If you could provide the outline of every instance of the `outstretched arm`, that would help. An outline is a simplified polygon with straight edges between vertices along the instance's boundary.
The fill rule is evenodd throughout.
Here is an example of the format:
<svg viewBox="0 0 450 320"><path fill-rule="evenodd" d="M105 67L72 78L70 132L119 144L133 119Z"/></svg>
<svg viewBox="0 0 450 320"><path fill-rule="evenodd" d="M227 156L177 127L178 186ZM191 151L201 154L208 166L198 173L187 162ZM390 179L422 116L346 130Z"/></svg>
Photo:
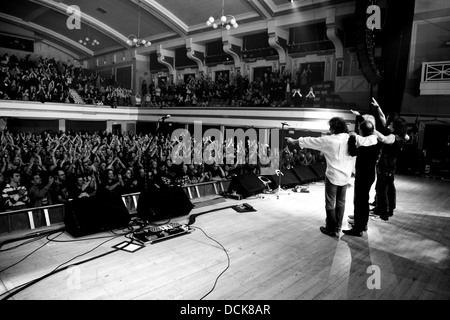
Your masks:
<svg viewBox="0 0 450 320"><path fill-rule="evenodd" d="M321 151L324 149L325 142L324 137L301 137L297 139L294 139L285 137L288 143L294 144L297 143L302 148L308 148L316 150Z"/></svg>
<svg viewBox="0 0 450 320"><path fill-rule="evenodd" d="M374 130L374 132L380 142L387 144L393 144L395 141L395 135L391 134L387 136L385 136L376 130Z"/></svg>
<svg viewBox="0 0 450 320"><path fill-rule="evenodd" d="M372 96L372 105L376 107L377 109L380 120L381 121L383 126L386 126L386 118L380 106L376 100Z"/></svg>
<svg viewBox="0 0 450 320"><path fill-rule="evenodd" d="M355 111L351 109L350 110L356 117L357 122L361 123L362 122L365 120L363 116L361 115L359 111Z"/></svg>

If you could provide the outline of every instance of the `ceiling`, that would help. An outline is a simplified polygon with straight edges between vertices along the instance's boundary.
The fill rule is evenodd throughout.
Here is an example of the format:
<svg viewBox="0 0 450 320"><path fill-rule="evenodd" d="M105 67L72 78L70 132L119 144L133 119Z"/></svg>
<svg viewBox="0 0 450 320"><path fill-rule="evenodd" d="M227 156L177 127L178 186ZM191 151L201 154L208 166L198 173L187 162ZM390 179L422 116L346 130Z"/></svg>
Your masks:
<svg viewBox="0 0 450 320"><path fill-rule="evenodd" d="M32 32L36 39L46 40L76 55L80 58L95 56L110 52L128 49L126 42L128 35L133 34L150 41L154 44L162 43L171 39L184 38L200 33L211 32L212 28L205 25L209 16L219 17L222 11L222 3L224 12L235 17L240 26L248 24L267 21L279 16L291 14L312 7L321 7L346 2L345 0L296 0L292 3L288 0L15 0L13 1L2 1L0 8L0 21L17 26ZM416 0L416 6L420 13L429 10L440 10L450 7L450 0ZM81 13L81 29L68 29L67 22L71 14L66 11L68 7L78 6ZM100 45L80 44L78 40L87 38L99 40Z"/></svg>
<svg viewBox="0 0 450 320"><path fill-rule="evenodd" d="M272 19L276 13L293 11L296 7L287 0L137 0L16 0L12 1L2 1L0 8L0 20L33 31L36 36L54 43L80 56L93 56L110 51L127 49L126 41L129 34L133 34L155 43L212 30L206 26L206 20L212 15L218 18L222 11L222 2L225 13L234 16L240 24L256 21ZM69 5L72 9L76 5L81 13L81 29L69 29L66 24L71 13L66 12ZM101 44L93 46L89 44L85 46L78 42L85 37L98 40Z"/></svg>

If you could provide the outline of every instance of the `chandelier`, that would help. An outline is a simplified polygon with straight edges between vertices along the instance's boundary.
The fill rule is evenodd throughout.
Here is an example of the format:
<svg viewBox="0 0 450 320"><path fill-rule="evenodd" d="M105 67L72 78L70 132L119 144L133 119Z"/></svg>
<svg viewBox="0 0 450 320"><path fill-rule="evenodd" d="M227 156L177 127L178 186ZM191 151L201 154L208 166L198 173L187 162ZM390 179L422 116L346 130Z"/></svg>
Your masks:
<svg viewBox="0 0 450 320"><path fill-rule="evenodd" d="M96 39L92 39L88 37L84 38L86 39L81 39L80 38L79 43L85 45L83 46L88 46L86 45L91 44L91 46L99 45L101 43Z"/></svg>
<svg viewBox="0 0 450 320"><path fill-rule="evenodd" d="M140 38L140 0L138 3L138 31L137 36L133 34L128 35L127 40L127 44L132 47L140 47L142 46L147 47L151 46L151 42Z"/></svg>
<svg viewBox="0 0 450 320"><path fill-rule="evenodd" d="M224 13L224 0L222 0L222 10L221 17L217 19L212 16L210 16L206 23L207 26L211 26L215 29L216 29L220 26L229 30L233 27L234 28L238 28L238 25L234 16L227 14L226 16Z"/></svg>
<svg viewBox="0 0 450 320"><path fill-rule="evenodd" d="M90 37L90 30L88 27L88 32L87 36L83 39L80 39L78 42L83 45L86 46L89 44L92 46L99 45L100 43L97 39L93 38Z"/></svg>

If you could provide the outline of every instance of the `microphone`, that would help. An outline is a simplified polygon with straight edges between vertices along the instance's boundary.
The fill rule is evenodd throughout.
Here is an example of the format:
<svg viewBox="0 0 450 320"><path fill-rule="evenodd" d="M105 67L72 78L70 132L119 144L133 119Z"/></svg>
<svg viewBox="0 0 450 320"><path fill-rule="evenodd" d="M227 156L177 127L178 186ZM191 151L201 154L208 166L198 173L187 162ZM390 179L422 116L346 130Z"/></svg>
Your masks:
<svg viewBox="0 0 450 320"><path fill-rule="evenodd" d="M286 122L285 122L280 123L284 126L288 126L290 125Z"/></svg>

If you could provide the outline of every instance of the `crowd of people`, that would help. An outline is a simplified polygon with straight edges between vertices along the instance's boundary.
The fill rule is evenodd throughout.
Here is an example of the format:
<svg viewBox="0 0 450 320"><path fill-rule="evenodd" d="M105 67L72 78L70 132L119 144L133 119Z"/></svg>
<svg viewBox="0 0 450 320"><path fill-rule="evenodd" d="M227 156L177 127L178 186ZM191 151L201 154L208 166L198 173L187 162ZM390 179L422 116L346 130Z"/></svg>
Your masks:
<svg viewBox="0 0 450 320"><path fill-rule="evenodd" d="M311 88L307 90L307 83L301 84L302 79L307 77L301 74L292 77L288 71L281 74L276 70L272 72L265 72L261 78L257 76L252 82L247 75L242 76L240 70L237 70L236 74L231 74L230 78L226 74L219 77L214 81L209 77L205 77L202 73L199 77L190 77L175 84L161 80L156 86L154 82L149 84L144 80L141 86L141 96L139 97L142 106L155 107L186 106L199 106L203 107L212 106L230 106L234 107L249 106L259 106L282 107L299 106L314 98L315 96Z"/></svg>
<svg viewBox="0 0 450 320"><path fill-rule="evenodd" d="M309 69L298 70L293 76L287 71L282 73L277 70L265 72L262 77L257 77L251 82L247 74L243 76L239 70L229 76L228 74L218 75L214 81L210 77L206 77L202 74L197 77L191 76L175 82L162 78L156 83L152 81L149 85L144 79L139 90L134 92L118 83L113 75L106 78L93 71L72 65L50 58L40 58L33 59L28 55L20 59L15 56L6 53L1 56L0 85L0 99L11 100L69 103L84 103L90 105L103 105L115 108L119 106L137 106L161 108L175 106L265 106L276 107L301 106L312 101L315 97L311 84ZM71 94L71 90L75 91L81 100L79 101Z"/></svg>
<svg viewBox="0 0 450 320"><path fill-rule="evenodd" d="M129 106L133 105L134 95L132 91L120 85L112 74L109 78L102 77L96 72L91 71L50 58L44 58L40 57L33 59L30 54L20 59L13 55L10 56L6 53L0 57L0 99L5 100L13 100L66 103L83 103L95 105L105 105L113 107L122 106ZM74 96L69 92L73 89L81 99L81 101L76 101Z"/></svg>
<svg viewBox="0 0 450 320"><path fill-rule="evenodd" d="M86 133L67 131L54 133L46 131L41 134L23 133L12 133L6 129L0 133L0 189L1 195L0 210L16 210L24 208L65 202L74 198L94 196L100 190L106 190L120 195L144 191L151 183L160 187L177 186L230 178L235 175L251 172L259 174L262 166L271 166L265 161L260 161L256 141L247 141L247 147L242 142L232 146L234 160L230 159L229 149L231 140L223 143L223 153L215 155L221 147L210 137L197 141L192 137L190 156L192 161L179 161L178 155L186 150L179 147L183 138L175 139L160 132L148 134L99 132ZM194 155L210 155L198 161L194 161ZM249 161L255 155L256 162ZM271 152L268 147L266 155ZM206 148L211 151L205 153Z"/></svg>
<svg viewBox="0 0 450 320"><path fill-rule="evenodd" d="M95 196L97 190L106 190L120 195L144 191L151 184L159 187L180 186L216 180L229 179L233 176L252 172L260 176L262 167L271 167L271 156L279 158L280 152L265 145L262 153L260 142L249 140L239 142L229 139L220 146L214 137L204 137L201 142L192 137L187 149L182 135L177 139L161 132L137 134L133 132L121 133L101 132L85 133L72 131L55 133L46 131L41 134L21 133L13 133L6 129L0 133L0 190L1 194L0 210L16 210L25 208L66 202L70 199ZM309 149L299 150L286 146L281 154L281 167L287 169L299 165L305 165L323 161L321 154Z"/></svg>

